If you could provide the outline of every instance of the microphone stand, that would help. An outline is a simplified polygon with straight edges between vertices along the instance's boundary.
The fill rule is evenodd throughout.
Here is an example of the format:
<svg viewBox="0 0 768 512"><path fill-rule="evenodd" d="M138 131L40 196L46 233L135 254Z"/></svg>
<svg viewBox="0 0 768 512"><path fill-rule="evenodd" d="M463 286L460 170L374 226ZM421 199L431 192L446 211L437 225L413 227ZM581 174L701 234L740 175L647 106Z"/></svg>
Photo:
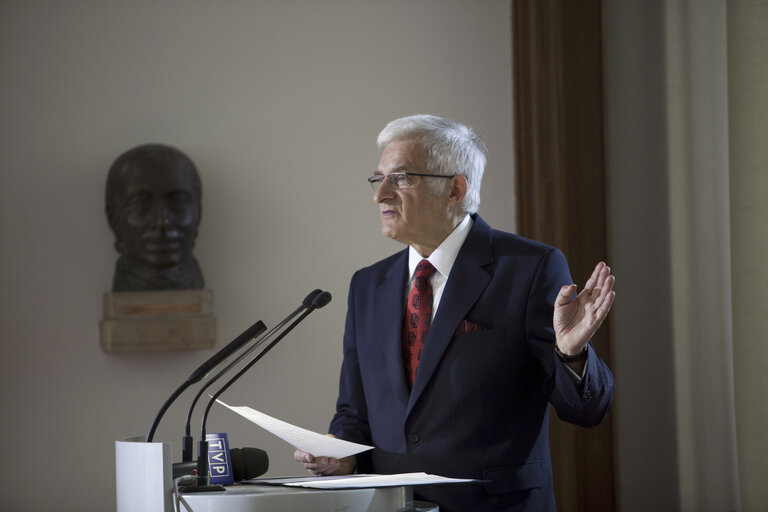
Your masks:
<svg viewBox="0 0 768 512"><path fill-rule="evenodd" d="M153 422L147 435L146 442L152 442L157 428L164 414L179 395L191 385L199 381L209 372L246 343L263 332L266 328L262 321L257 321L239 336L210 358L194 371L186 381L177 388L161 407Z"/></svg>
<svg viewBox="0 0 768 512"><path fill-rule="evenodd" d="M310 307L263 350L249 362L234 376L212 396L204 412L201 424L201 432L198 450L198 474L197 486L186 487L183 492L207 492L224 490L223 486L209 485L208 443L206 439L206 423L209 412L215 400L280 341L297 325L313 311L326 305L331 299L331 294L326 291L315 296Z"/></svg>
<svg viewBox="0 0 768 512"><path fill-rule="evenodd" d="M193 439L191 435L191 420L194 408L205 390L233 367L241 361L272 336L303 310L312 306L312 301L323 291L316 289L307 296L299 307L281 322L265 334L258 340L203 385L194 398L188 412L185 427L185 434L182 440L182 462L191 462L193 459Z"/></svg>

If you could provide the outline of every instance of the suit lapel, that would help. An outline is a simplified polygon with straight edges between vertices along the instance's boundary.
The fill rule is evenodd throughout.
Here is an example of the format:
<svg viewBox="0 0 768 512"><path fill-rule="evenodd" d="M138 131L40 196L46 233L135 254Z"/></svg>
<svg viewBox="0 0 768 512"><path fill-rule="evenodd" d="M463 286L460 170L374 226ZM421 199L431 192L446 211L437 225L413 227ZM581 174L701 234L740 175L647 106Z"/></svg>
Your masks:
<svg viewBox="0 0 768 512"><path fill-rule="evenodd" d="M378 286L375 297L375 310L378 342L384 354L384 362L393 389L404 408L408 402L409 392L406 381L401 349L402 325L404 294L404 288L406 280L408 251L404 250L389 269L384 280Z"/></svg>
<svg viewBox="0 0 768 512"><path fill-rule="evenodd" d="M494 260L491 248L491 229L479 216L475 216L473 226L458 255L447 281L438 310L427 337L412 391L408 403L408 414L412 410L435 371L458 326L479 298L490 280L492 276L483 268ZM402 373L402 361L400 365Z"/></svg>

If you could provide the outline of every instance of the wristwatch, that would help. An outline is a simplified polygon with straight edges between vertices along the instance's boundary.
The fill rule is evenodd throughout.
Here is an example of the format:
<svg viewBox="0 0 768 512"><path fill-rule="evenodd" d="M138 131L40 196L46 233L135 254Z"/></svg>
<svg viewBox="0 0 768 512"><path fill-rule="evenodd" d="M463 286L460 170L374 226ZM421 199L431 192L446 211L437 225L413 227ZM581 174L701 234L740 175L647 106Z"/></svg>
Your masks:
<svg viewBox="0 0 768 512"><path fill-rule="evenodd" d="M560 360L566 363L581 361L588 357L588 350L587 345L585 345L583 351L578 354L574 355L567 355L561 352L557 346L557 344L554 345L555 352Z"/></svg>

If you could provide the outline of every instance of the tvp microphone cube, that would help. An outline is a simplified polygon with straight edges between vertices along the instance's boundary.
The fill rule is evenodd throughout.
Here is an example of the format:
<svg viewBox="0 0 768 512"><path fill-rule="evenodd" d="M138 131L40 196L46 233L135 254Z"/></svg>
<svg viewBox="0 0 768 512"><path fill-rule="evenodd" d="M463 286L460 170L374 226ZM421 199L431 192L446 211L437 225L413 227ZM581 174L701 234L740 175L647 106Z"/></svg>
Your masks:
<svg viewBox="0 0 768 512"><path fill-rule="evenodd" d="M234 479L230 455L228 439L226 433L207 433L206 438L209 447L208 454L209 471L211 476L209 481L213 485L230 485L234 483Z"/></svg>

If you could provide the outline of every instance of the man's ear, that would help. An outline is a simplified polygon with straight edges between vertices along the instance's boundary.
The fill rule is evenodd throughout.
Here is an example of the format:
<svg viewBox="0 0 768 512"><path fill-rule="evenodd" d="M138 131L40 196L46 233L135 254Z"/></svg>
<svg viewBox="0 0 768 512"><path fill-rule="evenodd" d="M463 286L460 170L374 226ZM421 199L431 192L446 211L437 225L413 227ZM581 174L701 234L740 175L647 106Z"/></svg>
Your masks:
<svg viewBox="0 0 768 512"><path fill-rule="evenodd" d="M449 197L449 205L452 206L461 203L466 196L467 192L467 188L468 184L465 176L456 174L451 180L450 190Z"/></svg>

